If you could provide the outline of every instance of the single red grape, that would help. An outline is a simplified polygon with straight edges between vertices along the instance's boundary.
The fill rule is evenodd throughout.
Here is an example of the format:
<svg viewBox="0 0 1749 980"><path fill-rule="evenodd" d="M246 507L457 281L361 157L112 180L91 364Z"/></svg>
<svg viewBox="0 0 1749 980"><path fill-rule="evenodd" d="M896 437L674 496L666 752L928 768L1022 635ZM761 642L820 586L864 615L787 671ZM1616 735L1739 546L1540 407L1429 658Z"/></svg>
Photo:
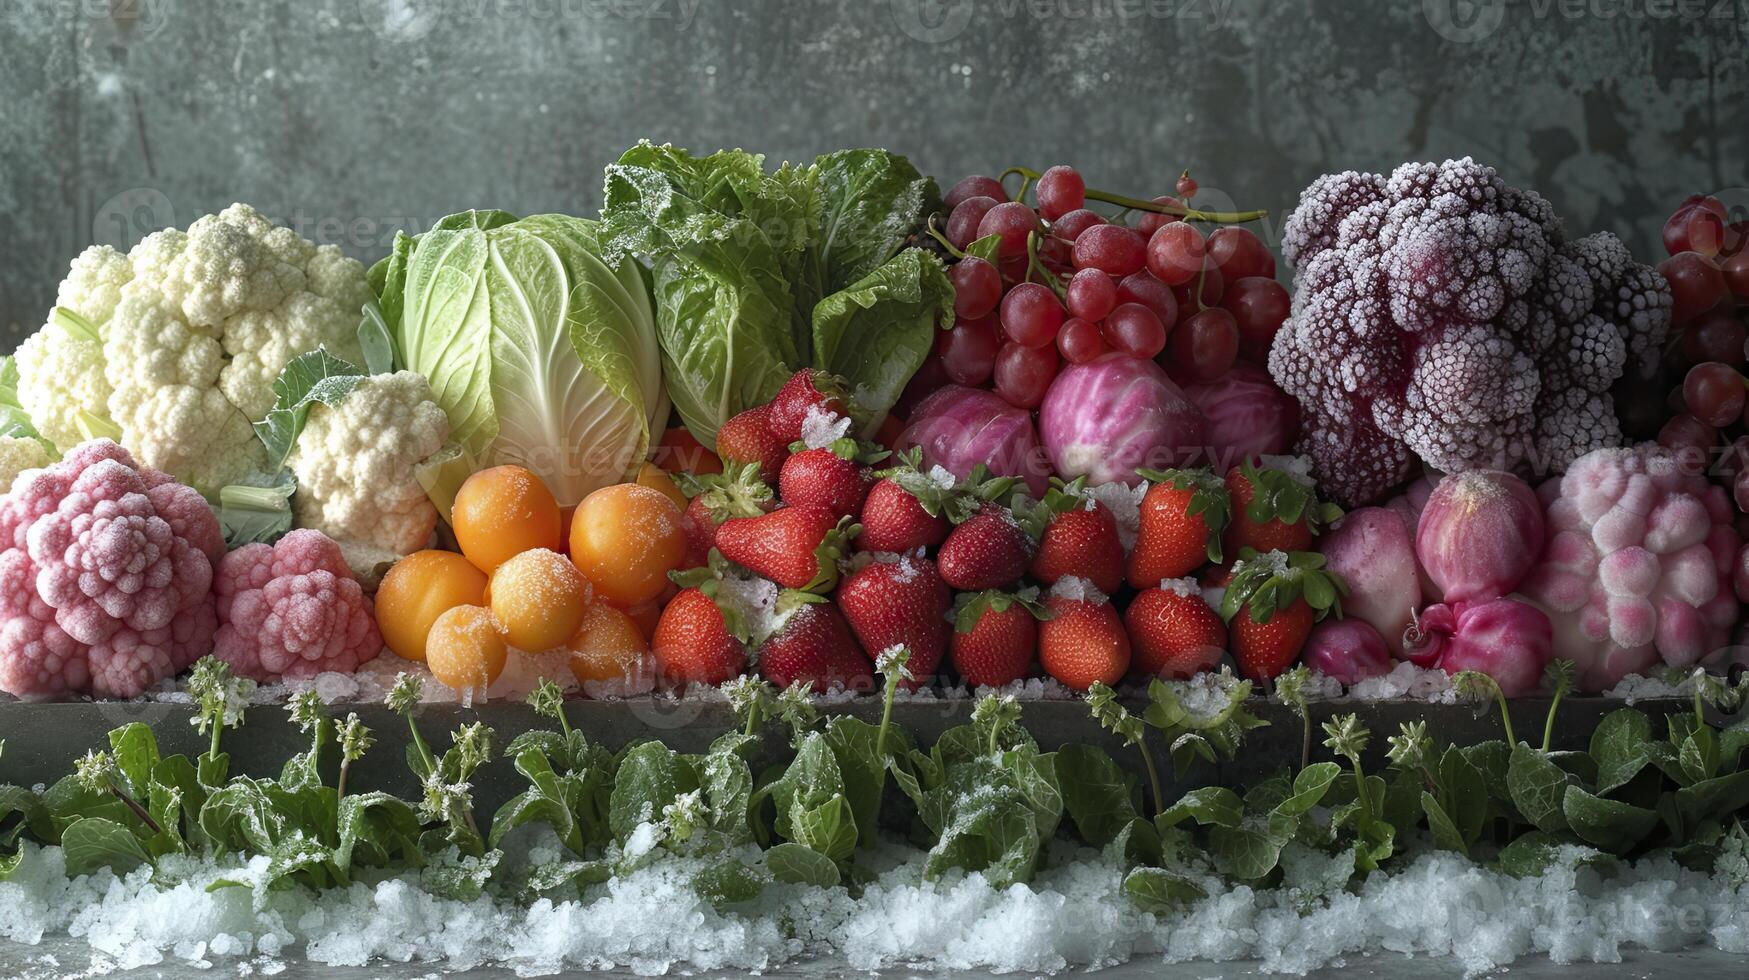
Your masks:
<svg viewBox="0 0 1749 980"><path fill-rule="evenodd" d="M986 214L1000 202L984 195L967 199L954 206L949 216L946 228L946 236L956 249L963 250L979 237L978 230Z"/></svg>
<svg viewBox="0 0 1749 980"><path fill-rule="evenodd" d="M1007 342L998 352L994 369L995 387L998 394L1015 406L1028 409L1035 408L1042 400L1057 372L1060 362L1055 344L1034 348Z"/></svg>
<svg viewBox="0 0 1749 980"><path fill-rule="evenodd" d="M1161 226L1149 239L1146 250L1146 264L1149 271L1158 279L1168 285L1177 286L1189 281L1203 265L1206 252L1205 242L1199 231L1182 221L1175 221Z"/></svg>
<svg viewBox="0 0 1749 980"><path fill-rule="evenodd" d="M1218 306L1224 298L1225 286L1225 279L1220 270L1206 261L1202 272L1180 285L1172 287L1181 310L1194 312L1202 308Z"/></svg>
<svg viewBox="0 0 1749 980"><path fill-rule="evenodd" d="M1729 313L1709 312L1686 326L1682 336L1682 348L1685 359L1692 363L1715 361L1738 367L1745 362L1744 342L1749 339L1749 330L1740 318Z"/></svg>
<svg viewBox="0 0 1749 980"><path fill-rule="evenodd" d="M1291 301L1287 290L1271 277L1249 276L1238 279L1225 289L1221 305L1233 315L1239 332L1241 357L1254 363L1264 364L1275 335L1290 313Z"/></svg>
<svg viewBox="0 0 1749 980"><path fill-rule="evenodd" d="M1147 307L1158 316L1169 335L1179 320L1180 307L1172 288L1162 283L1150 273L1142 271L1125 277L1119 281L1117 299L1118 303L1135 302Z"/></svg>
<svg viewBox="0 0 1749 980"><path fill-rule="evenodd" d="M968 386L981 386L991 377L1000 340L993 318L985 317L958 321L953 328L938 335L936 348L948 377L955 383Z"/></svg>
<svg viewBox="0 0 1749 980"><path fill-rule="evenodd" d="M1749 467L1737 472L1732 482L1732 492L1733 500L1739 512L1749 513ZM1749 602L1749 594L1746 594L1745 585L1749 578L1749 546L1738 554L1734 576L1735 589L1740 600Z"/></svg>
<svg viewBox="0 0 1749 980"><path fill-rule="evenodd" d="M1148 252L1147 244L1137 232L1121 225L1101 224L1089 228L1076 239L1073 245L1073 260L1077 269L1095 268L1119 278L1141 270L1147 262Z"/></svg>
<svg viewBox="0 0 1749 980"><path fill-rule="evenodd" d="M1148 308L1138 303L1123 303L1114 308L1104 321L1103 336L1106 343L1112 348L1138 358L1153 358L1165 348L1168 333L1159 318Z"/></svg>
<svg viewBox="0 0 1749 980"><path fill-rule="evenodd" d="M1052 222L1051 231L1053 236L1072 243L1088 228L1105 223L1105 219L1093 211L1083 208L1068 212Z"/></svg>
<svg viewBox="0 0 1749 980"><path fill-rule="evenodd" d="M1002 202L989 209L979 224L977 238L983 238L994 234L1001 236L999 255L1005 257L1025 255L1028 235L1041 230L1037 214L1026 204L1018 202Z"/></svg>
<svg viewBox="0 0 1749 980"><path fill-rule="evenodd" d="M1065 304L1072 315L1088 320L1097 321L1102 319L1118 304L1118 286L1111 276L1098 269L1089 268L1077 271L1070 280L1066 288Z"/></svg>
<svg viewBox="0 0 1749 980"><path fill-rule="evenodd" d="M1739 251L1726 258L1721 264L1721 274L1727 287L1734 296L1740 299L1749 299L1749 251Z"/></svg>
<svg viewBox="0 0 1749 980"><path fill-rule="evenodd" d="M951 210L964 201L979 196L990 197L996 202L1003 202L1009 200L1006 190L1000 182L991 177L974 175L966 177L954 185L943 197L943 204Z"/></svg>
<svg viewBox="0 0 1749 980"><path fill-rule="evenodd" d="M1083 207L1085 200L1085 183L1080 174L1070 166L1058 165L1049 168L1041 175L1037 183L1035 192L1040 214L1048 220L1055 220L1068 213Z"/></svg>
<svg viewBox="0 0 1749 980"><path fill-rule="evenodd" d="M1742 415L1745 399L1744 378L1730 365L1717 362L1706 362L1694 366L1688 371L1683 384L1683 398L1689 412L1701 421L1715 428L1721 428L1731 424Z"/></svg>
<svg viewBox="0 0 1749 980"><path fill-rule="evenodd" d="M1274 277L1276 269L1275 258L1260 238L1248 228L1237 226L1223 226L1211 232L1206 243L1206 253L1209 259L1222 273L1227 281L1253 276Z"/></svg>
<svg viewBox="0 0 1749 980"><path fill-rule="evenodd" d="M1669 282L1673 297L1672 320L1677 323L1684 323L1711 309L1717 304L1724 292L1724 279L1719 269L1710 259L1695 251L1682 251L1666 259L1657 266L1658 270Z"/></svg>
<svg viewBox="0 0 1749 980"><path fill-rule="evenodd" d="M1173 375L1192 382L1209 382L1218 379L1230 369L1236 358L1238 346L1238 329L1233 317L1227 310L1212 306L1189 317L1172 332L1170 344L1170 361L1166 366Z"/></svg>
<svg viewBox="0 0 1749 980"><path fill-rule="evenodd" d="M1048 347L1053 343L1065 318L1064 309L1050 288L1039 283L1023 282L1011 288L1000 303L1000 318L1004 333L1014 342L1030 348Z"/></svg>
<svg viewBox="0 0 1749 980"><path fill-rule="evenodd" d="M1716 198L1696 194L1687 198L1666 221L1662 232L1663 242L1669 255L1674 256L1685 251L1695 251L1706 257L1719 254L1728 215L1726 209Z"/></svg>
<svg viewBox="0 0 1749 980"><path fill-rule="evenodd" d="M1197 192L1199 186L1196 180L1190 176L1188 172L1184 172L1176 182L1175 189L1178 196L1185 201L1191 200Z"/></svg>
<svg viewBox="0 0 1749 980"><path fill-rule="evenodd" d="M1145 238L1150 238L1161 227L1181 220L1178 215L1160 213L1149 211L1142 211L1136 219L1135 230ZM1184 202L1174 197L1163 195L1152 198L1154 203L1182 206Z"/></svg>
<svg viewBox="0 0 1749 980"><path fill-rule="evenodd" d="M1703 453L1709 453L1718 440L1717 431L1693 415L1684 413L1674 416L1667 421L1658 434L1657 442L1667 448L1679 450L1698 450Z"/></svg>
<svg viewBox="0 0 1749 980"><path fill-rule="evenodd" d="M1079 317L1073 317L1065 322L1057 337L1057 346L1063 359L1076 364L1089 362L1104 354L1107 349L1099 324Z"/></svg>
<svg viewBox="0 0 1749 980"><path fill-rule="evenodd" d="M955 289L954 304L956 316L965 319L974 319L988 315L996 306L1002 295L1002 285L1000 272L992 263L975 256L967 256L954 264L950 270L950 277Z"/></svg>

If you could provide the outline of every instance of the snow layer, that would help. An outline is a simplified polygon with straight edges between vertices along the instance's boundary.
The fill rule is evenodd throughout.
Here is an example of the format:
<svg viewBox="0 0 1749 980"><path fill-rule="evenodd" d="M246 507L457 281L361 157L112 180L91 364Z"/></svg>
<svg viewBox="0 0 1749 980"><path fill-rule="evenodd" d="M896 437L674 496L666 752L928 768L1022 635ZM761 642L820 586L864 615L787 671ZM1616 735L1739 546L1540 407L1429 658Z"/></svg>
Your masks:
<svg viewBox="0 0 1749 980"><path fill-rule="evenodd" d="M1655 858L1606 876L1581 863L1580 848L1539 878L1515 879L1445 851L1419 854L1394 874L1376 873L1349 891L1329 886L1328 857L1310 850L1284 856L1287 884L1261 891L1201 877L1210 894L1181 911L1159 917L1136 910L1121 893L1122 873L1091 851L1060 843L1035 883L994 889L977 873L922 880L922 854L888 843L867 858L880 875L855 899L845 889L773 884L754 902L717 908L697 896L690 883L699 865L671 855L572 899L545 898L526 904L488 896L465 902L433 896L413 873L324 892L206 887L218 878L249 880L256 871L192 860L118 877L107 871L68 879L59 849L30 846L14 879L0 884L0 938L31 945L63 934L88 941L97 972L178 960L197 964L246 956L264 974L288 958L349 967L380 960L438 963L450 970L497 964L527 976L620 966L645 975L702 970L761 970L818 957L842 958L855 970L913 967L1047 973L1156 955L1172 961L1258 959L1271 971L1301 973L1359 954L1393 953L1456 957L1472 973L1493 969L1529 954L1546 953L1557 962L1616 962L1629 944L1664 950L1705 943L1728 952L1749 952L1749 889L1739 874L1707 876Z"/></svg>

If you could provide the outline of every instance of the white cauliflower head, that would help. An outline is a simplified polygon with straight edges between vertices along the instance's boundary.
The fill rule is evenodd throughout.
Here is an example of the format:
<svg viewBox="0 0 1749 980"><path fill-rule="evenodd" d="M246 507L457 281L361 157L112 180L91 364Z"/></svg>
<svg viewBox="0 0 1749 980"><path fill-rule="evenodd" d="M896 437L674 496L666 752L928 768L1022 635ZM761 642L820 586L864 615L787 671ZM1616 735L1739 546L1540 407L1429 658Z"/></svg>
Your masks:
<svg viewBox="0 0 1749 980"><path fill-rule="evenodd" d="M449 435L448 416L433 399L426 378L410 370L364 378L336 406L315 401L287 463L299 483L292 505L298 526L320 530L341 544L349 564L362 573L379 562L396 558L427 546L437 523L437 512L415 475L415 466L442 448Z"/></svg>
<svg viewBox="0 0 1749 980"><path fill-rule="evenodd" d="M90 322L102 340L99 346L50 324L19 348L20 401L44 436L64 451L86 436L75 424L82 410L120 428L120 440L146 464L208 489L248 479L266 467L265 455L250 429L274 405L273 382L293 356L320 347L349 360L362 360L356 334L360 309L371 295L363 266L331 245L317 246L242 204L196 220L186 231L169 229L149 235L127 254L96 245L74 260L57 302Z"/></svg>

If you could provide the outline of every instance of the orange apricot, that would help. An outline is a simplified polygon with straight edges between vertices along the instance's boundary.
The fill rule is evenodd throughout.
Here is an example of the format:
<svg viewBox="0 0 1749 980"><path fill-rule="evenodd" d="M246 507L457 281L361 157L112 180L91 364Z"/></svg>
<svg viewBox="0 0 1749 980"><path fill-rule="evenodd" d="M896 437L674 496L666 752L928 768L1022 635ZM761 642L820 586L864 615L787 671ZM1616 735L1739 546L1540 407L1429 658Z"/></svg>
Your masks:
<svg viewBox="0 0 1749 980"><path fill-rule="evenodd" d="M689 501L666 471L651 463L643 463L634 483L660 491L684 511Z"/></svg>
<svg viewBox="0 0 1749 980"><path fill-rule="evenodd" d="M508 650L499 624L488 608L462 604L446 611L432 624L426 643L426 662L434 677L449 688L482 692L500 676L507 662Z"/></svg>
<svg viewBox="0 0 1749 980"><path fill-rule="evenodd" d="M624 612L604 604L595 604L588 608L578 629L568 644L571 653L570 668L579 682L605 682L637 679L650 670L648 662L649 646L646 638L632 618Z"/></svg>
<svg viewBox="0 0 1749 980"><path fill-rule="evenodd" d="M570 553L573 560L593 585L597 595L616 605L631 606L654 599L668 586L667 573L679 566L685 555L686 541L681 509L662 492L636 484L617 484L590 493L577 507L570 529Z"/></svg>
<svg viewBox="0 0 1749 980"><path fill-rule="evenodd" d="M499 566L490 579L490 607L511 646L527 651L538 652L560 647L578 628L590 599L590 587L583 575L569 559L556 551L538 547L510 557Z"/></svg>
<svg viewBox="0 0 1749 980"><path fill-rule="evenodd" d="M457 491L450 521L463 554L488 575L512 555L536 548L561 549L563 536L558 504L545 484L530 471L520 466L506 465L481 470L471 475Z"/></svg>

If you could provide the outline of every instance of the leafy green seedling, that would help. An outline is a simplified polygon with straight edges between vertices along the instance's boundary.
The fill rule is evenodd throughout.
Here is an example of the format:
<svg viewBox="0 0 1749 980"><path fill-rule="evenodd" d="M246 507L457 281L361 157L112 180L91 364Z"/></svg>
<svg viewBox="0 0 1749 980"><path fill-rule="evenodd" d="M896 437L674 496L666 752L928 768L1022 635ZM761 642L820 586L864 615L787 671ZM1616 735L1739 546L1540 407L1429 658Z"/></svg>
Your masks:
<svg viewBox="0 0 1749 980"><path fill-rule="evenodd" d="M1116 692L1105 684L1096 682L1088 691L1088 704L1091 715L1101 726L1124 740L1126 744L1135 748L1142 758L1149 782L1155 813L1165 809L1161 779L1146 740L1147 726L1143 720L1134 716L1116 700Z"/></svg>

